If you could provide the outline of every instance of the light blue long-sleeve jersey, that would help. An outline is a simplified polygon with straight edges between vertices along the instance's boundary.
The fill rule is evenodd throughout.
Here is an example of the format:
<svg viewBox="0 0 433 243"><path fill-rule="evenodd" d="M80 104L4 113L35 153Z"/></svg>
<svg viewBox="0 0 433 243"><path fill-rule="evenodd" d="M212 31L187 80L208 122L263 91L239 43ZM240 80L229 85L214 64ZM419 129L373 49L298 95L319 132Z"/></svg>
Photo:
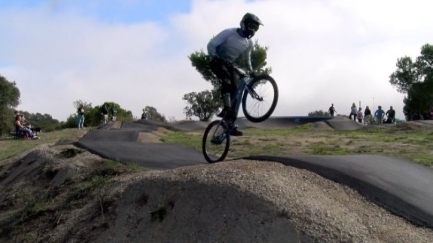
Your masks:
<svg viewBox="0 0 433 243"><path fill-rule="evenodd" d="M253 46L253 40L240 36L237 32L237 28L230 28L222 31L209 42L207 46L208 54L213 57L218 57L229 61L233 61L242 55L245 55L246 64L248 69L251 71L253 71L251 63L251 53Z"/></svg>

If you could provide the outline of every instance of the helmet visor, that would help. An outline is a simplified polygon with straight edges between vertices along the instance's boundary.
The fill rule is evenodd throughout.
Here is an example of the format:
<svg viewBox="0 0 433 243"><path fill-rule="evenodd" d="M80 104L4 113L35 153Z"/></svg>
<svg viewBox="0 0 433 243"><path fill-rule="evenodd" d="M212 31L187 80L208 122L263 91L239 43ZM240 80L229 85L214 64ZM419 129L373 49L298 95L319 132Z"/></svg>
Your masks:
<svg viewBox="0 0 433 243"><path fill-rule="evenodd" d="M259 29L259 25L258 23L250 22L248 24L247 22L246 28L251 31L255 31L254 32L258 30Z"/></svg>

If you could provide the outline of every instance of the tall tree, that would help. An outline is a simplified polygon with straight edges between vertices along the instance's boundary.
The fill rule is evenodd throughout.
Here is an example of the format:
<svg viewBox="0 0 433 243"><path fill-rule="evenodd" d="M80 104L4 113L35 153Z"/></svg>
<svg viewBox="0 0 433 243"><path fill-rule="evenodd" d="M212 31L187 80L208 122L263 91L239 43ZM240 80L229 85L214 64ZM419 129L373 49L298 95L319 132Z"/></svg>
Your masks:
<svg viewBox="0 0 433 243"><path fill-rule="evenodd" d="M196 92L189 93L184 95L183 100L186 100L189 105L183 110L187 117L196 116L200 119L211 119L213 115L217 113L222 103L221 96L216 93L220 86L220 81L213 73L210 68L211 57L202 50L199 52L194 52L188 57L195 68L202 75L203 79L211 83L214 87L212 91L207 90L198 93ZM268 64L266 63L268 47L264 47L259 45L256 39L251 55L252 69L259 74L270 74L273 70L265 66ZM246 68L246 61L242 55L234 62L241 67ZM199 107L207 107L205 114L203 109L198 110ZM205 94L213 94L211 95L203 95Z"/></svg>
<svg viewBox="0 0 433 243"><path fill-rule="evenodd" d="M8 81L6 78L0 75L0 136L6 131L12 131L14 128L14 123L13 111L15 107L19 105L20 101L20 92L16 85L16 83Z"/></svg>
<svg viewBox="0 0 433 243"><path fill-rule="evenodd" d="M417 112L424 114L433 106L433 45L427 44L421 47L421 55L417 57L415 63L411 58L406 56L398 59L396 64L397 68L390 76L390 82L392 86L396 87L397 91L403 93L407 94L403 101L405 105L403 111L407 120L410 120L413 115Z"/></svg>
<svg viewBox="0 0 433 243"><path fill-rule="evenodd" d="M213 91L206 90L198 93L194 92L189 93L184 95L183 99L190 105L184 108L184 113L186 114L187 118L191 118L193 116L199 117L199 121L208 121L212 116L221 106L220 99L215 99L215 97L220 97L220 92L214 89Z"/></svg>
<svg viewBox="0 0 433 243"><path fill-rule="evenodd" d="M156 108L150 106L146 106L144 110L144 111L147 115L147 119L153 121L165 123L167 123L167 121L164 115L159 113Z"/></svg>

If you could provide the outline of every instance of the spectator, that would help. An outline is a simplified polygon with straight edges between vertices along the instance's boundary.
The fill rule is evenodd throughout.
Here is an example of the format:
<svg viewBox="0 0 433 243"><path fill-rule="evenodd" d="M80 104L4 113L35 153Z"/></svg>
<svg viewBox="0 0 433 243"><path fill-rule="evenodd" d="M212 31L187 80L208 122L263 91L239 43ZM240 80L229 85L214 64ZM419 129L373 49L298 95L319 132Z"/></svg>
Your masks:
<svg viewBox="0 0 433 243"><path fill-rule="evenodd" d="M359 123L362 123L363 121L363 117L364 119L362 109L360 106L357 113L357 119Z"/></svg>
<svg viewBox="0 0 433 243"><path fill-rule="evenodd" d="M40 128L36 127L36 128L31 125L26 119L24 116L25 115L20 115L21 117L21 123L24 127L29 129L34 133L35 133L36 136L38 131L39 133L41 130Z"/></svg>
<svg viewBox="0 0 433 243"><path fill-rule="evenodd" d="M370 111L369 106L366 106L366 109L364 111L364 124L368 125L371 124L371 109Z"/></svg>
<svg viewBox="0 0 433 243"><path fill-rule="evenodd" d="M424 118L421 114L420 112L416 112L412 117L412 120L424 120Z"/></svg>
<svg viewBox="0 0 433 243"><path fill-rule="evenodd" d="M113 106L115 105L111 106L110 111L111 115L111 119L114 123L116 121L117 113L117 111L115 107Z"/></svg>
<svg viewBox="0 0 433 243"><path fill-rule="evenodd" d="M143 109L143 113L142 114L141 119L147 119L147 115L145 111L145 109Z"/></svg>
<svg viewBox="0 0 433 243"><path fill-rule="evenodd" d="M83 129L84 127L84 122L85 118L84 113L84 108L83 104L80 104L77 110L78 125L78 129Z"/></svg>
<svg viewBox="0 0 433 243"><path fill-rule="evenodd" d="M23 116L19 115L17 115L15 121L16 130L18 133L22 133L28 137L34 139L39 139L39 137L34 134L30 129L25 127L22 123Z"/></svg>
<svg viewBox="0 0 433 243"><path fill-rule="evenodd" d="M104 103L102 107L101 108L101 113L103 117L103 123L106 124L107 124L108 118L108 109L106 104Z"/></svg>
<svg viewBox="0 0 433 243"><path fill-rule="evenodd" d="M395 111L391 105L390 108L386 113L387 118L386 123L394 123L395 119Z"/></svg>
<svg viewBox="0 0 433 243"><path fill-rule="evenodd" d="M385 114L385 112L383 111L381 106L378 106L378 108L375 113L375 119L377 123L378 124L382 124L383 122L383 118Z"/></svg>
<svg viewBox="0 0 433 243"><path fill-rule="evenodd" d="M357 112L357 108L354 102L351 107L351 111L349 117L351 120L353 115L353 120L356 121Z"/></svg>
<svg viewBox="0 0 433 243"><path fill-rule="evenodd" d="M335 104L332 104L328 111L331 116L334 116L334 112L335 114L336 112L334 105Z"/></svg>

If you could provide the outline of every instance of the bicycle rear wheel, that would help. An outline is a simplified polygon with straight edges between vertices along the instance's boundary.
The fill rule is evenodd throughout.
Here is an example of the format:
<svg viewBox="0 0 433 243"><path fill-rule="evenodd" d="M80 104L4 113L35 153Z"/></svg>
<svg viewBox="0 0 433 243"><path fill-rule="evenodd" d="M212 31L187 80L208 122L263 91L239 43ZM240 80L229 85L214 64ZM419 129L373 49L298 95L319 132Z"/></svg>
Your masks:
<svg viewBox="0 0 433 243"><path fill-rule="evenodd" d="M245 116L249 121L254 122L261 122L267 119L273 112L277 104L279 92L278 87L274 79L268 75L261 75L256 77L247 85L251 88L245 91L243 95L242 104L243 111Z"/></svg>
<svg viewBox="0 0 433 243"><path fill-rule="evenodd" d="M212 163L224 160L227 155L229 148L230 141L230 137L226 130L226 126L220 120L216 120L209 124L204 133L202 141L202 151L205 158L207 162Z"/></svg>

